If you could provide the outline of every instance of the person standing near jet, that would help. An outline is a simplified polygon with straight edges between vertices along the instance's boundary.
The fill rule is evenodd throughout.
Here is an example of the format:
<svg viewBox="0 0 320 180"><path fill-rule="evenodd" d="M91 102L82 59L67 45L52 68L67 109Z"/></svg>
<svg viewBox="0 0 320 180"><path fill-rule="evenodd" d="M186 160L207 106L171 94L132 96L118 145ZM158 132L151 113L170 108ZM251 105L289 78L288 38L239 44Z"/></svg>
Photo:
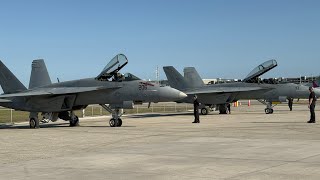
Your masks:
<svg viewBox="0 0 320 180"><path fill-rule="evenodd" d="M292 110L293 102L293 98L289 98L288 101L288 105L291 112Z"/></svg>
<svg viewBox="0 0 320 180"><path fill-rule="evenodd" d="M195 120L191 123L200 123L199 116L199 103L197 99L197 97L198 96L194 95L194 104L193 102L194 106L194 114Z"/></svg>
<svg viewBox="0 0 320 180"><path fill-rule="evenodd" d="M317 100L314 92L313 87L309 87L310 94L309 97L309 102L310 116L311 116L309 121L307 122L310 123L315 123L315 112L316 100Z"/></svg>
<svg viewBox="0 0 320 180"><path fill-rule="evenodd" d="M231 104L229 103L227 103L227 106L228 114L231 114Z"/></svg>

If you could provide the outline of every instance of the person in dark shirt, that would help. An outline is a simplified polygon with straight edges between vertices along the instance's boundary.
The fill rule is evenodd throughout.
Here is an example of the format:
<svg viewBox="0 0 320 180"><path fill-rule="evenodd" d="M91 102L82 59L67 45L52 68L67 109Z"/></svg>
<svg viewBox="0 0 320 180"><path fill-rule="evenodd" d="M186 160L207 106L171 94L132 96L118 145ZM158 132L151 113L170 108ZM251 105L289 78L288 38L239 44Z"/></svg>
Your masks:
<svg viewBox="0 0 320 180"><path fill-rule="evenodd" d="M197 99L197 97L198 96L194 95L194 104L193 102L194 106L194 114L195 120L191 123L200 123L199 116L199 103Z"/></svg>
<svg viewBox="0 0 320 180"><path fill-rule="evenodd" d="M313 90L313 87L310 87L309 89L310 93L309 97L309 101L310 117L310 121L309 119L308 123L314 123L316 122L315 117L315 108L317 99L316 98L315 94Z"/></svg>
<svg viewBox="0 0 320 180"><path fill-rule="evenodd" d="M293 98L288 98L288 104L290 111L292 111L293 103Z"/></svg>
<svg viewBox="0 0 320 180"><path fill-rule="evenodd" d="M228 114L231 114L231 104L229 103L227 103L227 106Z"/></svg>

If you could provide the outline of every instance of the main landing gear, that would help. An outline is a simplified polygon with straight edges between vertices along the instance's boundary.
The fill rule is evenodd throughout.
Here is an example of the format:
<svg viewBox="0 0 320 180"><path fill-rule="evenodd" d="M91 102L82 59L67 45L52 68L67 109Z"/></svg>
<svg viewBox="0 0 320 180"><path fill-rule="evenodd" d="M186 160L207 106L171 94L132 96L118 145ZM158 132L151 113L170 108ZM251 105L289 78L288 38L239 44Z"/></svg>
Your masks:
<svg viewBox="0 0 320 180"><path fill-rule="evenodd" d="M210 108L204 107L202 108L201 109L201 114L204 115L208 115L210 110L208 109Z"/></svg>
<svg viewBox="0 0 320 180"><path fill-rule="evenodd" d="M61 120L62 119L66 121L69 121L70 125L68 126L72 127L79 126L79 120L78 116L75 115L73 111L67 112L69 111L62 111L64 112L60 112L58 116Z"/></svg>
<svg viewBox="0 0 320 180"><path fill-rule="evenodd" d="M30 128L34 128L33 129L41 127L39 125L38 112L30 112L29 119L30 117L29 122Z"/></svg>
<svg viewBox="0 0 320 180"><path fill-rule="evenodd" d="M219 114L228 114L228 109L227 104L220 104L219 107Z"/></svg>
<svg viewBox="0 0 320 180"><path fill-rule="evenodd" d="M70 127L80 126L79 125L79 120L78 116L75 115L73 111L71 111L70 114L70 121L69 119Z"/></svg>
<svg viewBox="0 0 320 180"><path fill-rule="evenodd" d="M113 109L111 107L104 104L100 104L100 106L101 106L106 110L112 114L112 117L109 122L111 128L112 127L121 127L122 125L122 121L120 117L123 115L122 111L123 110L119 108L115 108L115 110L111 110Z"/></svg>
<svg viewBox="0 0 320 180"><path fill-rule="evenodd" d="M208 115L211 111L215 111L216 107L215 105L200 105L200 107L199 108L202 115Z"/></svg>
<svg viewBox="0 0 320 180"><path fill-rule="evenodd" d="M65 112L60 112L60 113L53 116L53 114L52 113L49 117L48 115L48 123L51 119L53 122L55 121L59 118L64 120L69 121L70 125L70 127L79 126L79 120L78 116L75 115L73 111L67 112L69 111L63 111ZM38 112L30 112L29 119L30 117L29 122L30 128L38 128L40 127L39 124Z"/></svg>

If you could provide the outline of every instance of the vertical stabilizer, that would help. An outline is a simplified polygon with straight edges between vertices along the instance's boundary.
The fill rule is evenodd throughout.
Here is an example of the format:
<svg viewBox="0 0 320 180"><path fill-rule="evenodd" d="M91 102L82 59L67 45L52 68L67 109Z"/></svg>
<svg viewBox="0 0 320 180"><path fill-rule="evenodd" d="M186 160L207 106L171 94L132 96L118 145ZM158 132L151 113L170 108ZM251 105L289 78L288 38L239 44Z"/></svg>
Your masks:
<svg viewBox="0 0 320 180"><path fill-rule="evenodd" d="M164 67L163 68L165 73L167 77L169 85L173 88L180 90L183 90L187 88L187 84L184 78L174 67L170 66L166 66Z"/></svg>
<svg viewBox="0 0 320 180"><path fill-rule="evenodd" d="M195 88L205 86L205 85L202 79L194 67L188 67L184 68L184 76L186 83L187 81L188 87L189 88Z"/></svg>
<svg viewBox="0 0 320 180"><path fill-rule="evenodd" d="M32 68L29 85L29 89L30 89L43 86L49 85L52 83L48 73L47 68L43 59L37 59L39 60L34 60L32 63Z"/></svg>
<svg viewBox="0 0 320 180"><path fill-rule="evenodd" d="M1 60L0 62L0 84L2 88L4 93L6 94L18 92L25 90L26 90L26 88L16 77L2 62Z"/></svg>

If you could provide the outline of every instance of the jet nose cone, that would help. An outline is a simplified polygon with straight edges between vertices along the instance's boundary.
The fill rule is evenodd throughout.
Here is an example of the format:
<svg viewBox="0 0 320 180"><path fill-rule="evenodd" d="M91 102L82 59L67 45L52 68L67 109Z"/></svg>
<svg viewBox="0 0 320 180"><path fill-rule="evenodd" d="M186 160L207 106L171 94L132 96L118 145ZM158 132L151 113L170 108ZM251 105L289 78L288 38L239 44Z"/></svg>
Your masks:
<svg viewBox="0 0 320 180"><path fill-rule="evenodd" d="M165 102L176 101L186 98L187 96L186 94L176 89L169 87L160 87L159 92L160 101Z"/></svg>
<svg viewBox="0 0 320 180"><path fill-rule="evenodd" d="M185 93L181 92L179 94L179 98L182 99L186 98L187 97L188 97Z"/></svg>

